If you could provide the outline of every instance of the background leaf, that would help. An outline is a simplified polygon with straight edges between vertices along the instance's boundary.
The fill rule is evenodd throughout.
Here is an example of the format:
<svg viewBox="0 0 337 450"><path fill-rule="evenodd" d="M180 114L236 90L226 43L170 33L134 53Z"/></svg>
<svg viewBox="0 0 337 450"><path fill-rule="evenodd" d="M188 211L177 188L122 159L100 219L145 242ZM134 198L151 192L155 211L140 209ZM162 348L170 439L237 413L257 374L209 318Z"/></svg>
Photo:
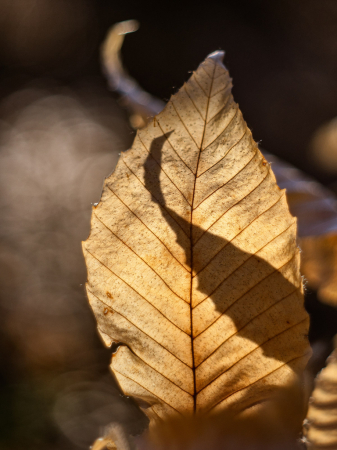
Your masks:
<svg viewBox="0 0 337 450"><path fill-rule="evenodd" d="M337 447L337 353L335 349L328 359L326 368L323 369L317 377L315 383L315 387L310 400L307 418L305 422L304 433L305 437L308 442L308 448L314 450L323 449L332 449Z"/></svg>
<svg viewBox="0 0 337 450"><path fill-rule="evenodd" d="M300 244L302 251L302 260L301 269L311 288L318 290L319 299L333 306L337 306L337 199L333 193L294 167L269 154L264 152L266 159L271 163L279 185L286 190L290 210L292 214L298 218Z"/></svg>

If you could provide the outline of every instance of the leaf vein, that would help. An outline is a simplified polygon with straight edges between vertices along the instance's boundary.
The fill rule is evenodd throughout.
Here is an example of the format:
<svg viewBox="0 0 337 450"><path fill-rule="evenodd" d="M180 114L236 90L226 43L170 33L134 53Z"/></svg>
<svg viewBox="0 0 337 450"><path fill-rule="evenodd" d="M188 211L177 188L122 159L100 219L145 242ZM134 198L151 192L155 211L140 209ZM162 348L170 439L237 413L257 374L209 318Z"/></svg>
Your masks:
<svg viewBox="0 0 337 450"><path fill-rule="evenodd" d="M178 410L168 403L163 399L157 395L155 394L147 388L145 387L137 381L136 381L122 373L115 368L111 369L114 371L115 371L121 375L127 378L133 382L137 384L150 393L159 399L167 405L176 411L181 415L182 415Z"/></svg>
<svg viewBox="0 0 337 450"><path fill-rule="evenodd" d="M196 82L201 90L208 99L209 97L209 96L205 91L199 82L197 78L195 72L193 75Z"/></svg>
<svg viewBox="0 0 337 450"><path fill-rule="evenodd" d="M163 130L162 126L161 126L159 121L157 118L157 122L160 128L163 135L166 139L170 146L177 156L190 171L194 176L194 174L192 170L181 157L178 153L173 146L171 142L164 131Z"/></svg>
<svg viewBox="0 0 337 450"><path fill-rule="evenodd" d="M256 351L262 346L269 342L278 337L287 331L297 326L307 320L309 319L305 318L295 324L292 325L286 328L280 332L270 338L269 338L260 344L242 357L225 370L219 374L216 378L211 381L198 392L199 393L215 382L215 381L225 373L232 369L233 367L243 360Z"/></svg>
<svg viewBox="0 0 337 450"><path fill-rule="evenodd" d="M197 178L195 178L194 183L193 190L192 203L190 223L190 249L191 272L190 293L190 313L191 335L191 345L193 368L194 394L193 399L194 397L194 412L196 409L196 394L197 396L196 387L195 359L194 355L193 334L193 318L192 309L193 287L193 280L192 276L193 270L193 248L192 244L193 244L192 240L193 238L192 234L193 220L193 208L196 186L196 182ZM206 126L207 117L209 109L209 104L210 100L208 96L206 111L206 115L201 143L200 149L198 153L198 158L196 168L196 172L197 172L200 159L202 145L205 136ZM214 63L213 78L215 71L216 66ZM210 90L212 89L213 81L212 79Z"/></svg>
<svg viewBox="0 0 337 450"><path fill-rule="evenodd" d="M219 404L231 396L241 391L250 387L265 378L277 371L286 365L298 359L302 358L306 355L305 354L296 357L284 363L274 370L266 374L257 380L250 384L230 394L226 397L222 399L214 405L209 409L208 408L208 412L213 409ZM298 325L308 319L305 319L303 320L294 326Z"/></svg>
<svg viewBox="0 0 337 450"><path fill-rule="evenodd" d="M186 366L186 367L191 368L190 366L189 366L179 358L171 352L165 347L146 333L145 331L140 328L127 317L120 312L115 310L113 311L115 312L121 316L130 323L136 328L146 335L146 336L161 347L178 360ZM102 303L108 307L108 308L113 309L113 307L105 302L88 288L87 288L90 293L95 297ZM104 331L104 333L108 334L113 340L115 338L114 337Z"/></svg>
<svg viewBox="0 0 337 450"><path fill-rule="evenodd" d="M203 66L203 64L200 65L200 66L207 76L211 79L213 78L208 74L208 73Z"/></svg>
<svg viewBox="0 0 337 450"><path fill-rule="evenodd" d="M149 150L145 145L139 135L138 133L138 137L141 143L145 149L148 153L153 159L163 172L166 176L176 188L180 193L189 205L190 207L191 205L186 197L182 192L177 186L163 169L159 163L157 161L152 155Z"/></svg>
<svg viewBox="0 0 337 450"><path fill-rule="evenodd" d="M166 286L172 293L186 303L189 303L172 290L172 289L162 277L155 271L153 267L152 267L134 250L125 242L115 233L96 215L98 214L93 214L108 231L109 231L124 245L142 261L150 268L154 274L158 276L158 277Z"/></svg>
<svg viewBox="0 0 337 450"><path fill-rule="evenodd" d="M229 102L231 98L231 96L228 96L228 97L225 102L224 104L219 111L215 114L207 121L207 125L218 115L227 107Z"/></svg>
<svg viewBox="0 0 337 450"><path fill-rule="evenodd" d="M257 250L252 254L230 274L223 280L221 282L214 290L210 295L203 300L197 305L195 307L199 306L201 304L214 294L227 279L231 276L239 269L248 261L253 257L260 251L265 247L270 244L273 240L277 238L289 229L294 223L293 221L293 223L279 234L272 239L266 244L262 247ZM281 266L278 270L284 266ZM292 258L288 261L289 262Z"/></svg>
<svg viewBox="0 0 337 450"><path fill-rule="evenodd" d="M188 97L193 105L195 109L199 114L202 120L204 121L205 119L202 115L199 109L196 105L188 91L186 86L186 82L183 87Z"/></svg>
<svg viewBox="0 0 337 450"><path fill-rule="evenodd" d="M257 152L257 148L255 148L255 153L253 154L251 159L237 172L232 177L202 200L194 209L195 210L210 197L214 194L220 189L227 185L227 184L238 176L249 164L253 159ZM233 207L236 205L246 197L242 197L244 198L239 200L227 210L218 218L205 230L204 230L202 234L195 243L194 246L198 241L208 229L212 226L219 220L220 220L223 215ZM250 193L254 191L252 189L252 191Z"/></svg>
<svg viewBox="0 0 337 450"><path fill-rule="evenodd" d="M226 312L229 309L237 302L251 291L258 285L277 272L293 260L296 255L295 253L286 263L285 263L278 268L274 268L274 270L258 282L239 297L230 305L209 325L200 333L196 336L193 338L195 339L203 334L219 320ZM246 262L253 256L256 254L254 254L250 257L233 272L229 275L231 276L234 273ZM221 283L222 285L225 280L230 277L228 277ZM200 302L198 306L204 302ZM221 286L219 285L217 289ZM271 241L269 243L273 241L271 239ZM204 301L207 299L203 300Z"/></svg>
<svg viewBox="0 0 337 450"><path fill-rule="evenodd" d="M207 263L203 268L199 270L199 272L194 275L193 278L196 276L206 268L216 257L224 248L241 234L258 219L261 217L272 208L283 198L284 194L282 194L276 201L275 203L274 203L261 213L259 215L255 216L253 220L248 224L238 233L231 239L225 243L225 245L219 249L219 250ZM252 192L259 187L267 176L266 174L266 177L262 180L260 184L255 187L251 192ZM245 199L241 199L237 204L232 206L233 207L240 203L240 202L244 200ZM225 214L230 210L231 209L228 209ZM215 221L212 226L216 223Z"/></svg>
<svg viewBox="0 0 337 450"><path fill-rule="evenodd" d="M191 134L181 117L178 112L176 107L174 103L171 98L171 100L170 101L180 121L183 125L185 129L189 135L190 137L197 147L199 150L199 147L197 143Z"/></svg>
<svg viewBox="0 0 337 450"><path fill-rule="evenodd" d="M292 295L297 291L301 289L301 286L300 286L296 288L291 292L284 297L276 301L266 309L262 311L258 314L253 317L246 323L240 328L237 330L224 341L214 350L213 350L211 354L206 357L201 363L199 363L198 367L205 363L214 353L230 339L234 336L236 335L248 325L252 322L257 318L264 314L269 310L279 303L283 301ZM263 343L259 345L263 345L265 343Z"/></svg>
<svg viewBox="0 0 337 450"><path fill-rule="evenodd" d="M188 336L190 335L183 330L179 327L179 326L175 324L167 317L155 306L146 298L142 295L135 289L122 278L119 276L114 272L99 259L94 255L87 249L84 249L95 259L104 267L108 270L121 281L131 289L144 300L156 310L157 310L160 315L175 327L179 330L181 331Z"/></svg>
<svg viewBox="0 0 337 450"><path fill-rule="evenodd" d="M224 90L228 88L228 87L231 83L231 79L229 82L230 83L227 83L225 87L222 88L215 93L211 95L211 99L212 98Z"/></svg>
<svg viewBox="0 0 337 450"><path fill-rule="evenodd" d="M211 166L208 168L203 172L196 177L198 178L202 176L202 175L212 169L216 166L223 161L223 159L227 156L229 152L239 144L246 134L247 132L247 128L242 135L227 151L224 156Z"/></svg>
<svg viewBox="0 0 337 450"><path fill-rule="evenodd" d="M130 171L144 188L152 195L155 197L159 204L159 201L152 192L150 192L148 188L145 185L137 176L132 170L125 162L123 159L122 161L124 164ZM167 209L166 206L161 204L161 206L180 228L187 238L189 238L189 237L183 229L179 223L170 213Z"/></svg>
<svg viewBox="0 0 337 450"><path fill-rule="evenodd" d="M126 203L124 203L122 199L107 185L108 188L124 206L141 222L161 243L176 261L189 273L191 272L185 268L183 265L173 254L160 238L137 216L138 215L134 213Z"/></svg>
<svg viewBox="0 0 337 450"><path fill-rule="evenodd" d="M226 124L225 128L219 133L217 137L204 148L202 150L203 152L213 144L226 130L232 122L237 115L239 108L237 104L236 106L236 111L232 118L229 120L228 124ZM201 173L198 177L202 175ZM208 168L205 172L208 170L209 170Z"/></svg>

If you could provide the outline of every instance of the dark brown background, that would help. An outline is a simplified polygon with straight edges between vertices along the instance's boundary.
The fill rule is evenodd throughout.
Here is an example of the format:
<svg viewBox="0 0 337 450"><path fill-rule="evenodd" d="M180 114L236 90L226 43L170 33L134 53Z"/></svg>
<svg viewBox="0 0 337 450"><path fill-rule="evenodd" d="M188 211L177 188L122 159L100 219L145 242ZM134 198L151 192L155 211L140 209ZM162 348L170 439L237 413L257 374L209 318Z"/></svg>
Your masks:
<svg viewBox="0 0 337 450"><path fill-rule="evenodd" d="M121 20L136 19L142 24L138 32L126 37L122 57L131 75L148 91L164 100L178 89L208 53L217 49L226 50L225 62L234 80L234 95L255 138L266 149L290 162L336 190L337 173L326 173L310 156L310 142L316 129L337 115L337 2L333 0L259 0L208 1L201 4L99 0L0 0L0 183L1 189L0 262L2 337L0 422L2 447L8 449L71 449L88 448L103 426L111 420L120 420L136 433L146 422L131 401L120 396L107 369L111 352L104 349L98 338L93 318L86 302L83 286L86 276L79 243L88 236L91 204L98 201L103 178L112 171L119 152L129 148L133 138L127 115L119 103L116 95L108 91L100 66L99 47L110 25ZM331 338L337 331L337 313L331 308L317 304L314 292L307 294L307 307L313 315L310 336L322 358L313 366L318 370L331 346Z"/></svg>

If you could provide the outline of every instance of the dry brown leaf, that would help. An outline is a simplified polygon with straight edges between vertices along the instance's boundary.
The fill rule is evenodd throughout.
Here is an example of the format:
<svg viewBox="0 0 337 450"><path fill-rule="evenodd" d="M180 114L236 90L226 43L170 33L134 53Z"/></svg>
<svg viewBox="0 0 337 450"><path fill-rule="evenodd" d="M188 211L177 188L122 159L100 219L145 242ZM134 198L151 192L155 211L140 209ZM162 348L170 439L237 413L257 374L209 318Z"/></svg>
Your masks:
<svg viewBox="0 0 337 450"><path fill-rule="evenodd" d="M304 434L307 441L307 447L314 450L323 449L337 449L337 350L335 350L328 359L326 368L323 369L316 378L315 387L309 404L309 408L306 421L305 420Z"/></svg>
<svg viewBox="0 0 337 450"><path fill-rule="evenodd" d="M286 386L300 375L310 355L308 343L308 316L304 309L301 278L299 272L299 253L296 243L296 221L289 212L284 192L279 189L269 165L259 151L231 93L231 78L222 63L223 52L215 52L209 56L177 94L173 96L165 108L145 129L138 132L132 148L122 155L114 172L105 182L101 202L93 210L90 238L83 245L88 271L87 291L90 303L97 319L99 331L107 347L114 342L123 343L112 357L111 368L124 393L138 399L150 419L156 420L173 415L188 416L194 413L216 413L230 408L234 413L264 402L278 389Z"/></svg>
<svg viewBox="0 0 337 450"><path fill-rule="evenodd" d="M268 153L263 151L264 156L272 165L278 185L286 190L290 211L298 220L298 232L300 239L299 243L302 249L301 270L311 288L317 290L319 299L324 302L333 306L337 306L337 203L334 194L314 180L291 165ZM136 30L138 25L135 21L126 21L115 24L109 32L102 50L102 60L111 88L119 93L131 113L130 122L134 128L142 128L154 114L160 112L166 104L140 88L136 81L130 78L122 64L120 57L120 50L122 46L125 34ZM336 120L317 134L330 139L315 139L316 152L326 143L325 147L331 147L336 129ZM330 154L326 150L326 155Z"/></svg>
<svg viewBox="0 0 337 450"><path fill-rule="evenodd" d="M318 296L320 300L333 306L337 306L337 204L335 196L331 192L296 168L274 156L263 151L266 159L271 163L279 186L286 189L291 213L298 218L298 232L300 239L300 245L303 251L301 265L301 270L307 280L310 287L318 291ZM132 20L115 24L109 32L102 49L102 60L111 88L119 93L130 112L130 123L135 128L142 128L153 116L164 108L165 104L140 88L136 81L129 76L122 64L120 57L120 53L125 33L136 31L138 24ZM336 135L336 119L318 132L318 138L314 140L316 152L324 147L326 160L334 140L334 132Z"/></svg>

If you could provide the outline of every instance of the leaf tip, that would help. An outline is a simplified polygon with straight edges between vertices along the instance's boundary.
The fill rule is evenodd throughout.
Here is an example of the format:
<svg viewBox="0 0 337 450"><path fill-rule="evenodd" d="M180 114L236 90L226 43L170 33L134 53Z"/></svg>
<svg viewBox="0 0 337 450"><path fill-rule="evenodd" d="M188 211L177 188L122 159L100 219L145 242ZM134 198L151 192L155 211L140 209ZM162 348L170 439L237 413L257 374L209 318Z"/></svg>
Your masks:
<svg viewBox="0 0 337 450"><path fill-rule="evenodd" d="M215 51L209 54L206 59L211 59L216 62L219 63L223 63L224 58L225 54L225 52L221 50L217 50L219 51Z"/></svg>

